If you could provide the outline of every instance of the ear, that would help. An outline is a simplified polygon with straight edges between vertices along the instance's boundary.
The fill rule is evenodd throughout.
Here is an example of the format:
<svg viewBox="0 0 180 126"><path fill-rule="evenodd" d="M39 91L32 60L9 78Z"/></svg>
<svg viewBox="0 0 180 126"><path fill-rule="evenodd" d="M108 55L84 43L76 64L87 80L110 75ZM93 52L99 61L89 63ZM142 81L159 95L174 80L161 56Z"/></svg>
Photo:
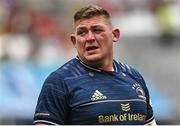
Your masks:
<svg viewBox="0 0 180 126"><path fill-rule="evenodd" d="M112 32L113 36L112 35L113 39L112 37L113 41L113 42L117 42L119 40L120 36L120 30L116 28L115 29L114 28Z"/></svg>
<svg viewBox="0 0 180 126"><path fill-rule="evenodd" d="M76 48L76 38L74 34L72 34L70 35L71 41Z"/></svg>

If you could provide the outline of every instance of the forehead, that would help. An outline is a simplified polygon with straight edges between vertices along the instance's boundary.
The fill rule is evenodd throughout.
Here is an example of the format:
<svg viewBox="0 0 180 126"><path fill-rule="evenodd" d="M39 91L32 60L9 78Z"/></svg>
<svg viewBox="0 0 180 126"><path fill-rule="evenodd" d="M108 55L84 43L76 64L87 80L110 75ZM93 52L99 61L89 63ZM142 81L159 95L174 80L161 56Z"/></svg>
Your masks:
<svg viewBox="0 0 180 126"><path fill-rule="evenodd" d="M75 27L76 29L84 27L101 26L104 27L109 27L110 26L110 22L107 20L109 19L107 19L102 16L94 16L94 17L86 19L81 19L75 22Z"/></svg>

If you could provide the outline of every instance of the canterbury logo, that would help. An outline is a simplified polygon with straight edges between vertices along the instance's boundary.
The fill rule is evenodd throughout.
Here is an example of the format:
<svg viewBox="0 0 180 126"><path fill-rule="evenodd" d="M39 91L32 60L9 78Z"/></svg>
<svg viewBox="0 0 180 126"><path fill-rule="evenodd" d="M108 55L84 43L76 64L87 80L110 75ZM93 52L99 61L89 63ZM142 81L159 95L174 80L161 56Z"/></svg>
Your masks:
<svg viewBox="0 0 180 126"><path fill-rule="evenodd" d="M91 99L92 101L96 100L105 99L108 98L102 94L102 93L97 90L96 90L92 96Z"/></svg>
<svg viewBox="0 0 180 126"><path fill-rule="evenodd" d="M121 104L121 107L123 111L129 111L130 110L130 106L129 103L127 104Z"/></svg>

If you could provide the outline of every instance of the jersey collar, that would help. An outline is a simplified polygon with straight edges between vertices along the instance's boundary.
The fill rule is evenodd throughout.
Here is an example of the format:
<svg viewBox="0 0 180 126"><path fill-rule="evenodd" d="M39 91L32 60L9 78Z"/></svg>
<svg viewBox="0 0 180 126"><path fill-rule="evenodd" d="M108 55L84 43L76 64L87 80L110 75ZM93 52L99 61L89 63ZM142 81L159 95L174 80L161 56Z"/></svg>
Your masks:
<svg viewBox="0 0 180 126"><path fill-rule="evenodd" d="M95 68L86 64L82 61L81 61L79 57L77 55L76 59L85 67L94 71L101 72L105 71L97 68ZM118 70L117 65L115 60L113 60L113 65L114 71L111 72L118 72Z"/></svg>

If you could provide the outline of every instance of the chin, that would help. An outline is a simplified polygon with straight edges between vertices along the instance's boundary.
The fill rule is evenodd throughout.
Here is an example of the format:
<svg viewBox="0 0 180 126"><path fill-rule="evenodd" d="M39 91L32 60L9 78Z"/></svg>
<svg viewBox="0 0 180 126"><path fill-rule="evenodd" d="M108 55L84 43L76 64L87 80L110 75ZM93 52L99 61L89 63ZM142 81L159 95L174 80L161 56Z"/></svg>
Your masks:
<svg viewBox="0 0 180 126"><path fill-rule="evenodd" d="M85 56L85 59L89 62L94 62L102 60L102 57L99 55L88 55L90 56Z"/></svg>

